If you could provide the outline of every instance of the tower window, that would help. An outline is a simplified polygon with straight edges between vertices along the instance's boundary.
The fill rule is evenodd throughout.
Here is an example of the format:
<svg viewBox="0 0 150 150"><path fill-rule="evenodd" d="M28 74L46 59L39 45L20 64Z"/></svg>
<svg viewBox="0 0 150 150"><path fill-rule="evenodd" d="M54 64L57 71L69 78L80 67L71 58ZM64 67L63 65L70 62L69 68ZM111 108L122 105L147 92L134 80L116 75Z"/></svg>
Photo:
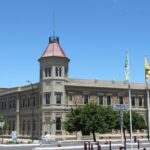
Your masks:
<svg viewBox="0 0 150 150"><path fill-rule="evenodd" d="M61 77L62 75L62 68L60 67L56 67L55 70L56 77Z"/></svg>
<svg viewBox="0 0 150 150"><path fill-rule="evenodd" d="M45 93L45 100L46 104L50 104L50 93Z"/></svg>
<svg viewBox="0 0 150 150"><path fill-rule="evenodd" d="M50 77L51 75L51 68L45 68L45 77Z"/></svg>
<svg viewBox="0 0 150 150"><path fill-rule="evenodd" d="M122 104L123 104L123 97L121 95L119 98L119 103Z"/></svg>
<svg viewBox="0 0 150 150"><path fill-rule="evenodd" d="M41 80L43 76L43 72L41 68L40 73L40 78Z"/></svg>
<svg viewBox="0 0 150 150"><path fill-rule="evenodd" d="M56 119L56 130L61 130L61 119L62 118L58 117Z"/></svg>
<svg viewBox="0 0 150 150"><path fill-rule="evenodd" d="M99 105L103 105L103 96L99 96L98 99L99 97Z"/></svg>
<svg viewBox="0 0 150 150"><path fill-rule="evenodd" d="M56 104L61 104L61 93L56 93Z"/></svg>

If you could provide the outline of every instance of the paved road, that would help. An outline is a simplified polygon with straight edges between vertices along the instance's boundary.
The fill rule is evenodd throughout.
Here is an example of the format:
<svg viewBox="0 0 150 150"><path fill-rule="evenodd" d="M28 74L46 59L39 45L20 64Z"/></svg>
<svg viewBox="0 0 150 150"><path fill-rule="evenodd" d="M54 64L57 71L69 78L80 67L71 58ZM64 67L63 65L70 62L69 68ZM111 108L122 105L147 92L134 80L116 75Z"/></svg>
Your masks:
<svg viewBox="0 0 150 150"><path fill-rule="evenodd" d="M29 145L15 145L17 146L13 145L0 145L0 150L31 150L35 148L37 148L41 145L31 145L27 144ZM67 147L69 148L64 148L64 150L83 150L83 143L79 142L71 142L67 143L63 143L61 148L60 146L61 150L63 147ZM144 147L146 147L146 150L150 150L150 142L146 141L140 144L141 150L143 150ZM52 150L53 150L57 147L58 148L57 144L59 143L55 143L53 144L48 145L44 146L43 144L42 148L48 147ZM112 148L112 150L119 150L119 145L113 145ZM102 145L102 150L109 150L109 145L104 145L103 147ZM127 148L127 150L130 150L130 145L128 145ZM137 150L137 144L134 144L134 146ZM97 146L93 148L95 149L93 150L97 150ZM79 148L77 149L74 147L79 146Z"/></svg>

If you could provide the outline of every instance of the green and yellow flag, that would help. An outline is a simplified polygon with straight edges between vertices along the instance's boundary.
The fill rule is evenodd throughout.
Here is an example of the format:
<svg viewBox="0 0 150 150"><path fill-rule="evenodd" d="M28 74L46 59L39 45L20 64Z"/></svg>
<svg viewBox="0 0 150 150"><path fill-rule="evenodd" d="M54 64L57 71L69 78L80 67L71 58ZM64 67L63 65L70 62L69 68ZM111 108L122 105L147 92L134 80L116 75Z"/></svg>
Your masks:
<svg viewBox="0 0 150 150"><path fill-rule="evenodd" d="M150 77L150 69L146 56L144 59L145 73L145 81L148 82L148 80Z"/></svg>

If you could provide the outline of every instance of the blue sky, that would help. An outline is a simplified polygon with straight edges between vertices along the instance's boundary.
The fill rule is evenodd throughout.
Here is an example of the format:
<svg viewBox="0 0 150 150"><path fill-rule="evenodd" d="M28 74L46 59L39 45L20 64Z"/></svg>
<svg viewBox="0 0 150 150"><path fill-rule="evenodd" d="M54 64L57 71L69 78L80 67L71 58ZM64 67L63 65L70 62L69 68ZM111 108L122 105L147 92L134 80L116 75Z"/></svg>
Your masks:
<svg viewBox="0 0 150 150"><path fill-rule="evenodd" d="M130 74L131 82L144 83L144 55L150 60L150 0L12 0L0 0L0 78L0 87L13 87L26 85L28 79L34 83L39 81L39 65L38 60L47 46L48 42L48 38L52 35L53 26L52 17L54 12L55 14L56 33L60 38L60 43L69 58L71 59L69 67L69 77L72 78L109 80L114 80L123 81L125 69L124 67L125 61L125 53L127 48L129 52L130 64Z"/></svg>

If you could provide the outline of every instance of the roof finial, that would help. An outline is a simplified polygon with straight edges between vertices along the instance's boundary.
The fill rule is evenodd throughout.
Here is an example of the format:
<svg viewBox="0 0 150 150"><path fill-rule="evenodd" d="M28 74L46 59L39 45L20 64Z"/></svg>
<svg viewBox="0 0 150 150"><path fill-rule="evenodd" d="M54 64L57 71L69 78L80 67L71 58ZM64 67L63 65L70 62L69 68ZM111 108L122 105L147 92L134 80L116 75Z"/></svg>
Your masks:
<svg viewBox="0 0 150 150"><path fill-rule="evenodd" d="M55 34L55 13L53 11L52 22L52 36L49 37L49 43L57 43L55 42L59 43L59 36L58 38Z"/></svg>

